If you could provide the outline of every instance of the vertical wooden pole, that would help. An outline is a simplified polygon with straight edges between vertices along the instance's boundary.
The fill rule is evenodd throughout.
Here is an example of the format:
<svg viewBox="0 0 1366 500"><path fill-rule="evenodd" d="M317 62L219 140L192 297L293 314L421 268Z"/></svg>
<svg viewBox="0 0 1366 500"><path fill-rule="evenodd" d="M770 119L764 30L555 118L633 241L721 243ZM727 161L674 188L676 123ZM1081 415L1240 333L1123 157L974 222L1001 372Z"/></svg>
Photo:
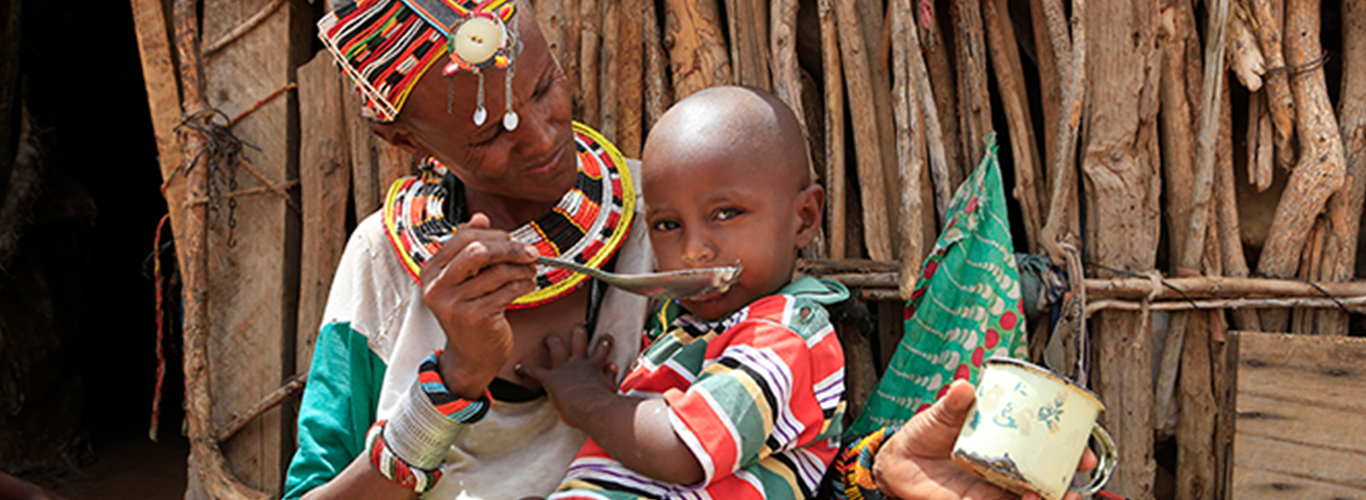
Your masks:
<svg viewBox="0 0 1366 500"><path fill-rule="evenodd" d="M1086 96L1086 23L1081 21L1085 10L1085 0L1073 0L1073 21L1070 39L1061 0L1043 0L1043 11L1048 29L1048 35L1056 57L1060 87L1060 121L1056 123L1058 144L1056 162L1050 169L1051 177L1048 216L1038 242L1049 255L1054 265L1063 265L1066 259L1060 243L1078 233L1079 215L1076 182L1076 147L1082 112L1082 105Z"/></svg>
<svg viewBox="0 0 1366 500"><path fill-rule="evenodd" d="M1089 98L1087 135L1084 143L1083 168L1088 208L1087 247L1089 261L1137 273L1154 268L1160 228L1160 180L1157 130L1159 55L1154 49L1158 18L1156 6L1144 0L1096 2L1083 11L1087 40L1089 45L1085 65ZM1102 415L1103 424L1114 435L1120 454L1118 467L1110 482L1110 488L1134 499L1151 499L1156 466L1152 454L1152 357L1150 333L1136 313L1103 312L1096 323L1096 363L1091 370L1101 397L1116 410Z"/></svg>
<svg viewBox="0 0 1366 500"><path fill-rule="evenodd" d="M870 259L888 261L893 259L884 174L877 116L875 111L872 76L864 43L862 22L854 0L836 0L841 38L841 47L853 122L858 176L860 182L865 243Z"/></svg>
<svg viewBox="0 0 1366 500"><path fill-rule="evenodd" d="M847 258L851 253L857 255L858 251L848 252L847 247L845 147L844 142L844 92L839 31L835 0L819 0L819 8L824 86L825 122L825 160L828 197L827 201L829 256L834 259Z"/></svg>
<svg viewBox="0 0 1366 500"><path fill-rule="evenodd" d="M1340 112L1338 116L1346 170L1346 182L1343 188L1333 194L1328 203L1327 214L1333 241L1330 247L1332 267L1324 270L1323 277L1329 281L1348 281L1353 278L1360 236L1359 231L1363 205L1366 201L1366 60L1361 59L1366 52L1366 3L1360 0L1347 0L1342 2L1341 24L1343 44L1343 77L1338 103ZM1347 314L1336 310L1325 310L1320 313L1318 333L1329 335L1347 335Z"/></svg>
<svg viewBox="0 0 1366 500"><path fill-rule="evenodd" d="M701 89L717 85L729 85L733 82L732 70L720 22L717 0L665 0L668 18L667 27L667 39L672 41L668 46L673 79L675 99L682 99Z"/></svg>
<svg viewBox="0 0 1366 500"><path fill-rule="evenodd" d="M208 371L210 325L209 312L208 245L207 224L208 168L198 153L209 139L202 132L186 129L180 138L182 163L180 171L186 185L186 204L179 209L185 211L181 273L186 292L184 328L185 344L184 369L186 380L186 424L191 446L190 458L191 482L200 484L211 498L240 498L263 499L267 496L239 482L225 459L214 432L212 385L211 375ZM180 65L182 107L191 117L209 109L204 97L203 69L199 55L198 1L193 0L175 0L173 12L175 26L177 53Z"/></svg>
<svg viewBox="0 0 1366 500"><path fill-rule="evenodd" d="M600 4L601 34L599 80L600 84L599 99L600 116L598 130L613 143L619 143L618 131L618 114L617 103L618 81L622 68L619 59L623 50L620 38L620 5L622 1L606 1Z"/></svg>
<svg viewBox="0 0 1366 500"><path fill-rule="evenodd" d="M215 426L222 425L224 419L274 392L294 371L296 330L298 326L300 218L295 200L269 193L238 200L235 210L218 211L218 226L208 233L208 279L210 335L208 348L212 367ZM300 47L312 47L312 37L303 33L312 28L296 3L288 3L275 9L258 25L204 60L204 97L212 107L234 117L297 78ZM250 164L272 183L282 184L298 179L299 127L296 93L286 92L256 108L231 126L235 136L261 149L243 148L241 160ZM293 445L289 437L295 423L280 409L268 411L222 445L226 458L247 484L271 493L279 491ZM216 41L246 20L276 2L269 0L207 0L203 6L204 38ZM262 185L261 181L244 172L237 172L238 190Z"/></svg>
<svg viewBox="0 0 1366 500"><path fill-rule="evenodd" d="M1286 3L1286 58L1289 65L1307 68L1295 75L1292 81L1300 147L1299 161L1292 172L1277 208L1257 268L1260 273L1270 276L1292 276L1312 222L1323 211L1328 197L1346 181L1342 141L1333 107L1328 97L1322 68L1309 68L1323 53L1319 38L1319 3L1315 0L1293 0ZM1262 314L1263 327L1271 331L1284 331L1287 316L1285 311L1269 310Z"/></svg>
<svg viewBox="0 0 1366 500"><path fill-rule="evenodd" d="M1295 161L1291 140L1295 132L1296 101L1292 94L1285 71L1277 71L1268 74L1264 79L1264 87L1274 127L1277 164L1288 169ZM1267 65L1273 68L1281 68L1287 65L1282 46L1283 7L1285 0L1252 0L1256 32Z"/></svg>
<svg viewBox="0 0 1366 500"><path fill-rule="evenodd" d="M991 61L1008 124L1015 178L1015 186L1011 194L1019 202L1026 239L1025 248L1031 253L1038 251L1037 238L1042 225L1042 203L1038 188L1040 171L1034 131L1025 86L1023 69L1019 57L1014 31L1009 18L1008 2L1004 0L984 0L982 6Z"/></svg>
<svg viewBox="0 0 1366 500"><path fill-rule="evenodd" d="M591 127L601 127L601 71L600 66L602 51L603 20L599 0L578 0L578 17L580 32L578 90L581 96L581 108L578 119Z"/></svg>
<svg viewBox="0 0 1366 500"><path fill-rule="evenodd" d="M933 90L929 95L933 97L938 115L940 142L948 146L943 148L949 182L942 189L949 193L953 193L972 168L961 154L955 69L951 62L950 51L941 29L940 21L935 12L934 1L919 0L916 9L918 21L917 32L927 71ZM931 145L936 139L933 133L929 135ZM931 108L922 104L925 109Z"/></svg>
<svg viewBox="0 0 1366 500"><path fill-rule="evenodd" d="M645 86L643 131L646 135L656 122L673 103L673 93L668 72L669 61L662 44L662 35L659 24L655 0L644 0L643 33L645 56Z"/></svg>
<svg viewBox="0 0 1366 500"><path fill-rule="evenodd" d="M925 221L922 217L921 181L926 167L924 142L917 144L915 131L922 128L921 113L913 81L911 57L920 57L911 33L916 29L911 14L911 0L894 0L890 12L892 56L894 84L892 93L896 126L896 147L899 169L900 190L899 207L902 228L900 240L898 289L902 300L910 300L921 267L925 249L921 247Z"/></svg>
<svg viewBox="0 0 1366 500"><path fill-rule="evenodd" d="M984 154L983 146L986 135L993 130L990 98L987 88L987 60L980 2L976 0L954 0L950 8L950 16L954 25L954 40L957 56L955 62L958 79L958 100L960 116L961 146L966 163L964 172L970 172L977 167Z"/></svg>
<svg viewBox="0 0 1366 500"><path fill-rule="evenodd" d="M637 159L641 154L644 130L642 126L644 91L644 43L643 39L645 4L654 0L620 0L618 16L617 42L612 50L616 52L616 65L619 69L613 74L606 74L605 77L615 79L615 90L611 97L616 100L612 104L616 109L616 144L625 155Z"/></svg>
<svg viewBox="0 0 1366 500"><path fill-rule="evenodd" d="M769 7L764 0L725 0L730 44L730 57L732 65L732 74L736 84L754 87L765 90L771 90L769 43Z"/></svg>

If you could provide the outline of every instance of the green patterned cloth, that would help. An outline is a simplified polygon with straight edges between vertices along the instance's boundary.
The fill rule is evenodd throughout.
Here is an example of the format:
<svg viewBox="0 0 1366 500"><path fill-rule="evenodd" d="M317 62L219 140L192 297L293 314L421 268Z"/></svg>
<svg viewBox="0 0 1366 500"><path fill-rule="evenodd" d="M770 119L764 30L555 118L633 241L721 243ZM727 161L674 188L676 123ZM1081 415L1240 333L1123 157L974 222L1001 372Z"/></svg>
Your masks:
<svg viewBox="0 0 1366 500"><path fill-rule="evenodd" d="M959 188L948 209L949 218L921 272L921 277L905 310L904 335L885 372L854 424L845 434L847 438L863 436L887 426L903 423L917 412L930 406L956 378L976 382L984 360L994 355L1025 359L1027 342L1021 303L1021 288L1010 235L1005 194L1002 185L994 135L988 138L986 154L981 164Z"/></svg>

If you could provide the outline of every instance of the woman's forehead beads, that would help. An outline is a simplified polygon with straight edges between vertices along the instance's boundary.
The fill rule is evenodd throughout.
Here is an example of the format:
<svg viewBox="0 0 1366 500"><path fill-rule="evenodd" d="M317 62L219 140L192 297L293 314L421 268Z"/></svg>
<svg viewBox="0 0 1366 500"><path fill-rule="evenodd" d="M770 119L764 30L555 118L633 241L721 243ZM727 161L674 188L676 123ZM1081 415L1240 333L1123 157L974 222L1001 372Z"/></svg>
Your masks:
<svg viewBox="0 0 1366 500"><path fill-rule="evenodd" d="M459 12L459 17L448 29L448 52L449 60L442 73L449 78L463 72L473 73L479 77L476 106L473 116L475 126L481 126L486 122L488 113L484 105L484 69L493 68L505 71L505 110L502 121L505 129L509 131L516 130L520 120L513 107L512 81L514 74L514 62L522 49L515 32L508 24L514 21L516 12L514 3L509 0L486 0L482 2L465 2L461 5L443 0L409 0L416 4L433 2L463 8L464 12Z"/></svg>

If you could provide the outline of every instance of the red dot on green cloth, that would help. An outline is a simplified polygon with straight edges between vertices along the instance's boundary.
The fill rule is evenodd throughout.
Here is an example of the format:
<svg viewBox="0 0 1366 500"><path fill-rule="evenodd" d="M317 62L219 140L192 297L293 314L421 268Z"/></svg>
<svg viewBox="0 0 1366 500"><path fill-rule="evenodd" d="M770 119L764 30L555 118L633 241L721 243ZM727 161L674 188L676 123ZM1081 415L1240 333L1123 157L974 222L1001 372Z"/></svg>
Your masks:
<svg viewBox="0 0 1366 500"><path fill-rule="evenodd" d="M974 350L972 354L972 362L975 367L981 367L985 356L985 349L979 345Z"/></svg>
<svg viewBox="0 0 1366 500"><path fill-rule="evenodd" d="M988 349L992 349L996 347L999 341L999 333L994 329L988 329L988 330L985 336L985 347Z"/></svg>
<svg viewBox="0 0 1366 500"><path fill-rule="evenodd" d="M931 279L935 273L939 265L937 261L931 260L925 264L923 273L924 279Z"/></svg>
<svg viewBox="0 0 1366 500"><path fill-rule="evenodd" d="M967 364L960 364L956 370L953 379L956 380L965 380L969 379L971 375L971 371Z"/></svg>
<svg viewBox="0 0 1366 500"><path fill-rule="evenodd" d="M1007 311L1001 316L1000 325L1003 330L1014 330L1018 321L1018 317L1014 311Z"/></svg>

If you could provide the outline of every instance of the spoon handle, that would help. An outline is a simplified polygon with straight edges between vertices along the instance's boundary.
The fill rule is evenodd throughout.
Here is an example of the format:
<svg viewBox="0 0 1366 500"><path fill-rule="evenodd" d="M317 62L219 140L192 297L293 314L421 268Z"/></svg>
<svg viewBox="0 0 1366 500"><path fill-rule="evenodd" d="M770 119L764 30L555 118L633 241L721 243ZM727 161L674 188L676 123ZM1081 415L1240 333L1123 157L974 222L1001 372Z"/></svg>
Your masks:
<svg viewBox="0 0 1366 500"><path fill-rule="evenodd" d="M538 256L535 260L536 264L565 269L586 275L607 282L612 283L617 281L617 277L596 269L568 261L541 256Z"/></svg>

